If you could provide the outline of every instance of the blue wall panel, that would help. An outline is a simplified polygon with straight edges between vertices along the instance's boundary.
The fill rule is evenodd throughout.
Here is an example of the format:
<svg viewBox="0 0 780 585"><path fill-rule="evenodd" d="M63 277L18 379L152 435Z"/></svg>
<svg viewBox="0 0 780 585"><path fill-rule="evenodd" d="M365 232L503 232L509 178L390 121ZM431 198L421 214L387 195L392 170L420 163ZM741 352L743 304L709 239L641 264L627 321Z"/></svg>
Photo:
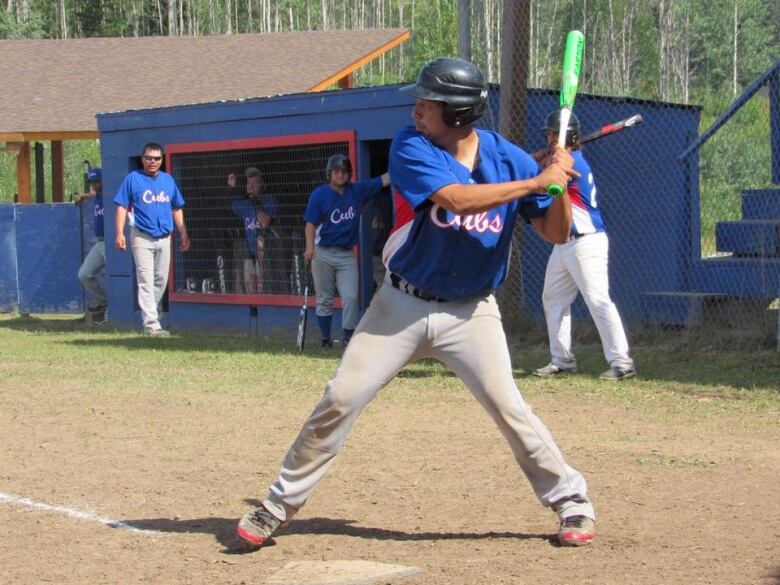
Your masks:
<svg viewBox="0 0 780 585"><path fill-rule="evenodd" d="M79 213L77 207L71 204L16 205L16 237L19 289L19 310L23 312L81 312L83 308L83 293L78 273L81 262L81 242Z"/></svg>
<svg viewBox="0 0 780 585"><path fill-rule="evenodd" d="M18 286L15 218L14 204L0 204L0 311L12 311L17 309L18 303Z"/></svg>

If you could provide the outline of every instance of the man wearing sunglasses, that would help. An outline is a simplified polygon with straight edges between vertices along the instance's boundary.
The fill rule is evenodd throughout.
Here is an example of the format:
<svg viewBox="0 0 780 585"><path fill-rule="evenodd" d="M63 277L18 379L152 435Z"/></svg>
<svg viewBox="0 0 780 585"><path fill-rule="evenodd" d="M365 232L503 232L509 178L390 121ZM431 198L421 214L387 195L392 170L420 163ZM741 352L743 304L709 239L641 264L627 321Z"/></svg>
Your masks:
<svg viewBox="0 0 780 585"><path fill-rule="evenodd" d="M145 334L155 337L168 337L169 333L161 327L159 319L159 304L167 286L170 265L171 237L175 227L179 231L180 250L185 253L190 246L183 213L184 199L173 177L160 169L163 157L162 147L154 142L144 145L141 161L144 169L130 172L121 184L113 201L116 205L115 223L116 227L116 248L124 252L127 246L124 231L128 213L132 209L133 217L130 233L130 241L135 265L138 288L138 299Z"/></svg>

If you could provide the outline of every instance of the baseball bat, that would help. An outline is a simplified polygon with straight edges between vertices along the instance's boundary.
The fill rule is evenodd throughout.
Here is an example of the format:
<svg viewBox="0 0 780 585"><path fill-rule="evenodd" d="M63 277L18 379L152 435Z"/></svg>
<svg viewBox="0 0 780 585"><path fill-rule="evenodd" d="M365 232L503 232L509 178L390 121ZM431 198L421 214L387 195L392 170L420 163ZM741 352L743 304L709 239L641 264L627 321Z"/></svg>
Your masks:
<svg viewBox="0 0 780 585"><path fill-rule="evenodd" d="M584 144L621 131L638 125L642 123L644 118L639 114L635 114L635 115L620 121L602 126L601 128L586 135L580 139L580 144Z"/></svg>
<svg viewBox="0 0 780 585"><path fill-rule="evenodd" d="M560 96L560 124L558 142L558 147L565 147L566 141L566 134L577 92L579 78L582 62L584 46L584 36L580 31L574 30L568 33L565 48ZM553 184L547 187L547 194L554 198L563 195L564 186Z"/></svg>
<svg viewBox="0 0 780 585"><path fill-rule="evenodd" d="M304 350L306 334L308 310L308 295L309 289L305 263L304 264L304 282L305 284L303 294L303 302L299 316L297 336L296 345L298 352L303 352Z"/></svg>

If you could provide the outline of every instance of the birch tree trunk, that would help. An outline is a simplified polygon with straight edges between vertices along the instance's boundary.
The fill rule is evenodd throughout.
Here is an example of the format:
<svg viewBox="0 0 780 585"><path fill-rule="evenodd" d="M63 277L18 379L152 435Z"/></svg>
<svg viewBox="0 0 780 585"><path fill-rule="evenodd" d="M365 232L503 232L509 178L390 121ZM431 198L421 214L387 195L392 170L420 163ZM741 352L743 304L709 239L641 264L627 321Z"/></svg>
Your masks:
<svg viewBox="0 0 780 585"><path fill-rule="evenodd" d="M59 5L58 12L58 16L60 32L60 37L63 39L67 39L68 37L67 16L66 11L65 0L60 0Z"/></svg>
<svg viewBox="0 0 780 585"><path fill-rule="evenodd" d="M176 2L172 0L169 0L168 5L167 15L168 25L168 36L176 36L177 23L176 12Z"/></svg>

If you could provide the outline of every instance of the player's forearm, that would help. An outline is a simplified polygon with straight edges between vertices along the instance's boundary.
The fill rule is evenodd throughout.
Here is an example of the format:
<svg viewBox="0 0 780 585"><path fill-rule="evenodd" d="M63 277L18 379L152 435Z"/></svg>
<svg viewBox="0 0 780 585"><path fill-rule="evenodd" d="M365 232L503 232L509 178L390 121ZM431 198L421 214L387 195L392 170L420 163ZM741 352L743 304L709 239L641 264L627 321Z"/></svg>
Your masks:
<svg viewBox="0 0 780 585"><path fill-rule="evenodd" d="M117 205L115 215L115 230L116 234L123 234L126 222L127 214L127 208Z"/></svg>
<svg viewBox="0 0 780 585"><path fill-rule="evenodd" d="M172 213L175 224L178 231L181 237L187 237L187 231L184 219L184 215L182 209L174 209Z"/></svg>
<svg viewBox="0 0 780 585"><path fill-rule="evenodd" d="M314 243L315 239L316 227L312 224L307 222L305 226L305 231L306 249L314 251Z"/></svg>
<svg viewBox="0 0 780 585"><path fill-rule="evenodd" d="M572 221L572 215L570 202L567 190L564 193L560 198L555 199L545 215L534 224L541 237L551 243L556 244L562 244L569 240Z"/></svg>
<svg viewBox="0 0 780 585"><path fill-rule="evenodd" d="M528 180L491 184L465 185L457 183L448 185L438 190L431 198L435 203L452 212L461 215L479 213L491 210L501 205L526 196L533 193L544 193L545 187L537 177Z"/></svg>

